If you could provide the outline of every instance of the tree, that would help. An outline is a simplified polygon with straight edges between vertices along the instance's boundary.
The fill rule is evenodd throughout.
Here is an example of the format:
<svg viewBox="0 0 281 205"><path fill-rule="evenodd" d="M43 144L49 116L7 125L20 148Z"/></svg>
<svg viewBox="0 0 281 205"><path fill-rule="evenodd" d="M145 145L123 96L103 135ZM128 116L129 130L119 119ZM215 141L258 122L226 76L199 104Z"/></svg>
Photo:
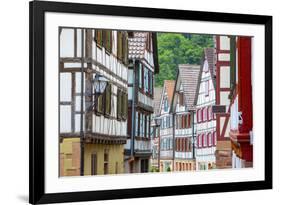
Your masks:
<svg viewBox="0 0 281 205"><path fill-rule="evenodd" d="M213 40L212 35L194 34L185 34L163 33L158 33L157 37L159 65L160 69L159 73L155 77L155 84L157 88L163 86L164 80L175 80L178 64L199 64L202 56L202 52L204 48L209 47L213 47Z"/></svg>

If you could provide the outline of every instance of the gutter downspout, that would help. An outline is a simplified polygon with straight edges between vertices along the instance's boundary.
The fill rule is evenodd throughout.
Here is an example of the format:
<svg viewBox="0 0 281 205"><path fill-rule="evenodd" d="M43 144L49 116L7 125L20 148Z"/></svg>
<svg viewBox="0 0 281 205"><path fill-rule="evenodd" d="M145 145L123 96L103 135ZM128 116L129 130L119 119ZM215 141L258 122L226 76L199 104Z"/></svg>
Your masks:
<svg viewBox="0 0 281 205"><path fill-rule="evenodd" d="M84 30L83 28L81 32L82 34L81 39L82 43L81 48L81 57L82 55L81 62L81 88L80 93L81 91L80 112L80 152L81 150L80 157L80 175L83 176L84 176L84 132L83 121L84 101L83 96L84 98Z"/></svg>

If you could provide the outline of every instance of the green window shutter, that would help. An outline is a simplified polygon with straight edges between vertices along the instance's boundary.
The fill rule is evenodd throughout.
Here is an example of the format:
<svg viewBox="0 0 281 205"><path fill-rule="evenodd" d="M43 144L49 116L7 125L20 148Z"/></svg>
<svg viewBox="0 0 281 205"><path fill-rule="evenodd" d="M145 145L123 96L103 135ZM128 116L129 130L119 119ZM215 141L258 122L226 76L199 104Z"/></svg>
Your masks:
<svg viewBox="0 0 281 205"><path fill-rule="evenodd" d="M107 30L102 30L102 46L106 48L106 43L107 43L106 39L107 35Z"/></svg>
<svg viewBox="0 0 281 205"><path fill-rule="evenodd" d="M124 64L127 65L128 63L128 38L127 33L124 33L122 38L122 42L123 50L122 48L123 53L122 55L123 59L122 59Z"/></svg>
<svg viewBox="0 0 281 205"><path fill-rule="evenodd" d="M117 119L121 119L121 108L122 104L121 91L119 88L117 91Z"/></svg>
<svg viewBox="0 0 281 205"><path fill-rule="evenodd" d="M99 97L98 95L97 106L97 112L101 114L103 113L104 109L104 97L105 96L101 95Z"/></svg>
<svg viewBox="0 0 281 205"><path fill-rule="evenodd" d="M117 34L117 58L120 60L122 60L122 32L118 31Z"/></svg>
<svg viewBox="0 0 281 205"><path fill-rule="evenodd" d="M128 97L127 93L123 92L122 93L122 116L123 120L126 120L128 116Z"/></svg>
<svg viewBox="0 0 281 205"><path fill-rule="evenodd" d="M106 115L110 115L111 113L111 84L108 84L106 88L105 95L105 99L106 103L105 108L105 113Z"/></svg>

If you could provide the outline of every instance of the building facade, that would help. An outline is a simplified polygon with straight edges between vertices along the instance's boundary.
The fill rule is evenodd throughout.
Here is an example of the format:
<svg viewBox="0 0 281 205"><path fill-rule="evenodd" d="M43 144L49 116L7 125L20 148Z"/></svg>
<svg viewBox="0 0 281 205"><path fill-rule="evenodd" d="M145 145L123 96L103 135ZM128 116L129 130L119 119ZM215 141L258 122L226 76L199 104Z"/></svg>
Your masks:
<svg viewBox="0 0 281 205"><path fill-rule="evenodd" d="M162 91L159 110L159 117L161 121L160 128L160 172L170 171L174 170L174 141L173 132L174 126L173 114L170 113L172 99L174 90L175 82L174 80L164 80L163 90Z"/></svg>
<svg viewBox="0 0 281 205"><path fill-rule="evenodd" d="M216 116L212 112L212 108L216 103L215 79L216 79L215 73L214 62L215 62L214 49L212 48L205 48L204 51L202 64L200 69L200 73L198 79L198 84L196 96L195 100L196 102L196 132L197 136L196 157L196 170L207 170L212 169L216 167L216 159L215 155L217 142L216 139Z"/></svg>
<svg viewBox="0 0 281 205"><path fill-rule="evenodd" d="M149 172L149 162L152 154L151 143L151 123L153 111L154 85L154 74L158 73L159 70L157 56L157 44L156 33L146 32L129 32L129 39L128 43L129 47L128 51L129 55L128 85L128 98L129 102L128 111L128 138L125 147L125 161L126 173L134 173Z"/></svg>
<svg viewBox="0 0 281 205"><path fill-rule="evenodd" d="M230 134L230 101L229 97L231 93L230 76L230 64L232 56L230 54L231 42L231 38L228 36L215 36L216 57L217 61L216 62L216 105L219 105L221 107L215 112L216 119L217 133L217 139L216 162L217 168L232 168L232 151L230 137L229 132Z"/></svg>
<svg viewBox="0 0 281 205"><path fill-rule="evenodd" d="M175 89L173 95L172 106L170 111L174 118L174 128L173 132L174 142L174 171L186 171L195 170L195 144L194 144L196 136L195 129L194 118L195 108L194 104L198 80L199 70L200 66L194 65L189 65L181 64L178 68L177 76L175 85Z"/></svg>
<svg viewBox="0 0 281 205"><path fill-rule="evenodd" d="M128 33L121 31L103 30L72 28L59 28L60 51L59 56L60 94L59 109L60 127L59 125L60 148L60 176L87 175L112 174L124 173L124 147L127 137L127 99L128 45ZM96 77L101 75L107 81L105 89L103 93L97 93L94 84Z"/></svg>
<svg viewBox="0 0 281 205"><path fill-rule="evenodd" d="M152 149L151 164L151 171L156 172L160 171L160 128L159 124L158 124L160 120L158 119L159 115L159 111L161 96L163 88L161 87L155 87L154 90L154 97L153 102L154 112L152 116L151 127L151 145Z"/></svg>
<svg viewBox="0 0 281 205"><path fill-rule="evenodd" d="M232 148L232 167L235 168L253 167L253 131L252 133L253 125L253 114L252 93L251 70L251 37L232 37L230 40L230 53L231 57L230 68L230 82L231 86L230 103L230 136Z"/></svg>

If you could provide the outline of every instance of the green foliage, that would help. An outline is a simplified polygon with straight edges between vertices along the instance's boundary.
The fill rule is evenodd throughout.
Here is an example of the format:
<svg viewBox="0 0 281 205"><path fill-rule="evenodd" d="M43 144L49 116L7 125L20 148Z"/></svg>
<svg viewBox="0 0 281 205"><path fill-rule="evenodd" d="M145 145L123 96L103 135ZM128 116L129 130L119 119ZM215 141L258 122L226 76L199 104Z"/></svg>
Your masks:
<svg viewBox="0 0 281 205"><path fill-rule="evenodd" d="M200 64L203 49L207 47L213 47L213 40L212 35L188 34L161 33L158 33L157 37L159 65L160 69L159 73L155 77L155 84L157 88L163 86L164 80L171 80L175 79L178 66L178 64Z"/></svg>
<svg viewBox="0 0 281 205"><path fill-rule="evenodd" d="M166 171L169 172L171 171L170 165L169 167L167 167Z"/></svg>

